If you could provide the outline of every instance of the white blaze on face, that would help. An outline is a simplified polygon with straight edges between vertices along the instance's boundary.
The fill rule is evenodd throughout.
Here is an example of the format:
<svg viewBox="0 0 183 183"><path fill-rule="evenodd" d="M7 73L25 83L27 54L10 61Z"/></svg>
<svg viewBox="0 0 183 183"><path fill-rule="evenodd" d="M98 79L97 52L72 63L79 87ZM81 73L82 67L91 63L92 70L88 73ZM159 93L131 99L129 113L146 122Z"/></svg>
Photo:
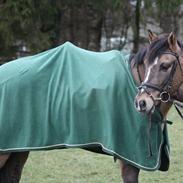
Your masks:
<svg viewBox="0 0 183 183"><path fill-rule="evenodd" d="M139 101L142 100L144 100L146 103L146 112L154 111L154 102L152 98L147 96L147 95L144 89L143 88L140 90L140 94L141 96L139 100ZM156 65L158 64L158 62L159 58L157 57L156 57L153 64L148 67L150 68L148 68L146 76L144 80L144 83L147 83L149 81L151 72L152 72L152 68ZM140 110L141 112L140 105L138 105L137 109L139 112Z"/></svg>
<svg viewBox="0 0 183 183"><path fill-rule="evenodd" d="M150 66L149 66L146 77L145 78L144 83L146 83L149 79L152 67L153 68L156 64L157 66L158 61L158 57L156 57L154 63Z"/></svg>
<svg viewBox="0 0 183 183"><path fill-rule="evenodd" d="M144 83L146 83L149 79L151 71L151 70L153 67L154 66L158 63L158 57L156 57L153 64L150 66L149 66L146 76L144 80ZM145 90L142 88L140 91L140 93L143 93Z"/></svg>

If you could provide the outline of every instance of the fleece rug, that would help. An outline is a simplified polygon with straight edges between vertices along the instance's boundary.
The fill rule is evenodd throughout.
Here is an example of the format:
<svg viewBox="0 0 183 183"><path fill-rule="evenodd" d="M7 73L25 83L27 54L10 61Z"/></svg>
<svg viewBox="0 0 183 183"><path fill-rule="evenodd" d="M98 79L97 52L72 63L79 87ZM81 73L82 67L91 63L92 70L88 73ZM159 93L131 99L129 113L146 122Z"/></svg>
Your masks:
<svg viewBox="0 0 183 183"><path fill-rule="evenodd" d="M65 44L39 54L18 59L8 63L0 67L0 152L10 152L57 149L77 147L100 153L108 154L119 159L125 160L137 167L147 170L154 170L158 169L165 163L163 170L168 169L169 159L168 154L168 144L166 132L161 130L162 115L157 111L152 118L152 125L150 133L152 155L150 156L147 130L148 126L148 120L146 116L138 113L135 109L134 104L134 100L137 90L129 69L128 60L129 56L119 51L114 50L102 53L89 51L79 48L68 42Z"/></svg>

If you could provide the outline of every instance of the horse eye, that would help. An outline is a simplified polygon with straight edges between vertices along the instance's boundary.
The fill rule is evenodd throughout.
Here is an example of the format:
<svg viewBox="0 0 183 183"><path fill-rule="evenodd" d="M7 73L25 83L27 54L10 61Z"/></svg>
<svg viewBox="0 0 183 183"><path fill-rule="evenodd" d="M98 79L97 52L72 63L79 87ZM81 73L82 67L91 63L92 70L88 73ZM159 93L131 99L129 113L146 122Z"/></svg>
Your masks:
<svg viewBox="0 0 183 183"><path fill-rule="evenodd" d="M160 70L166 72L171 66L171 64L167 64L163 63L160 65Z"/></svg>

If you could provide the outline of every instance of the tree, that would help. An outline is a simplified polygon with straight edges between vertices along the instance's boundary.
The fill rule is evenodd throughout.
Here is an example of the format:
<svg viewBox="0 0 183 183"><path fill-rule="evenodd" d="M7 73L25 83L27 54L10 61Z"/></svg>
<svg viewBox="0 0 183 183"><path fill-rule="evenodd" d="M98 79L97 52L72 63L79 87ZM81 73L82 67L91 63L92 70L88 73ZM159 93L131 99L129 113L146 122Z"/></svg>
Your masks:
<svg viewBox="0 0 183 183"><path fill-rule="evenodd" d="M70 41L81 47L92 50L100 50L100 42L105 9L104 5L107 5L103 2L98 4L98 1L92 1L80 0L76 1L72 0L69 1L65 0L59 1L61 0L50 1L52 0L38 0L40 1L30 0L25 1L23 0L16 0L12 1L2 1L0 8L0 39L1 45L0 49L2 50L0 54L1 59L8 59L17 57L17 52L24 46L30 53L34 53L42 51L58 45L66 41ZM118 0L106 0L108 5L115 1L120 1Z"/></svg>
<svg viewBox="0 0 183 183"><path fill-rule="evenodd" d="M62 5L58 11L62 13L62 16L60 16L59 32L57 36L58 42L62 43L66 41L70 41L79 46L83 48L84 48L96 51L100 49L100 42L102 29L103 19L103 12L98 8L94 6L94 4L86 2L85 0L82 4L80 1L75 1L69 4L67 0L66 2L62 3Z"/></svg>
<svg viewBox="0 0 183 183"><path fill-rule="evenodd" d="M160 17L160 26L163 30L165 32L169 32L174 31L176 34L178 30L178 26L177 21L179 18L179 14L180 6L183 2L182 0L170 0L166 1L166 3L163 1L158 0L157 3L158 13L158 17Z"/></svg>
<svg viewBox="0 0 183 183"><path fill-rule="evenodd" d="M104 0L100 1L96 0L39 0L40 1L32 0L0 0L0 60L9 60L18 56L22 49L26 50L27 54L33 54L56 46L66 41L70 41L83 48L96 51L100 50L101 37L106 37L106 49L114 49L112 48L122 49L129 40L129 30L132 30L133 35L132 39L133 45L133 51L135 52L139 49L139 45L141 42L141 36L140 31L142 25L146 25L149 16L159 22L159 23L163 30L173 29L176 31L178 30L177 21L177 12L182 1L183 0L169 0L165 1L157 0L132 0L128 1L124 0ZM119 38L119 42L115 46L112 45L114 38ZM165 19L166 16L171 18Z"/></svg>
<svg viewBox="0 0 183 183"><path fill-rule="evenodd" d="M159 28L160 27L163 31L161 32L172 32L170 31L178 32L179 27L178 26L177 22L179 14L180 6L183 2L182 0L169 0L165 1L159 0L143 0L145 1L139 0L137 0L133 2L135 2L134 15L134 19L132 20L133 38L133 52L137 52L138 49L141 42L140 37L140 33L141 25L147 25L149 18L154 19L155 23L156 21Z"/></svg>
<svg viewBox="0 0 183 183"><path fill-rule="evenodd" d="M141 0L137 0L136 2L135 11L134 21L133 32L133 52L137 52L139 48L139 44L140 34L139 30L140 32L140 26L141 10L141 2L142 2Z"/></svg>
<svg viewBox="0 0 183 183"><path fill-rule="evenodd" d="M1 19L0 28L0 33L1 49L0 58L3 54L4 59L15 58L17 53L21 47L26 46L26 48L32 52L36 52L37 51L42 50L49 45L49 38L48 34L44 32L45 18L49 16L52 19L54 11L52 12L50 7L46 12L47 4L42 3L42 6L38 6L33 0L26 0L28 1L20 0L14 1L5 1L0 7L0 21ZM46 23L46 29L50 24L49 19ZM42 14L40 14L44 12L44 19ZM40 11L42 7L44 11Z"/></svg>

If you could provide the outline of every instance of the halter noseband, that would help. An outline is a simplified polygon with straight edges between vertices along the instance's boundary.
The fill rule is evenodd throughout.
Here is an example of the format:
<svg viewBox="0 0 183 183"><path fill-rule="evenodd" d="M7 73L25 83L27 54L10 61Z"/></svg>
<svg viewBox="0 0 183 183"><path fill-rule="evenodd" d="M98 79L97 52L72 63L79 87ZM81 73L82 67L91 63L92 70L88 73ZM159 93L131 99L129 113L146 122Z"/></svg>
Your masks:
<svg viewBox="0 0 183 183"><path fill-rule="evenodd" d="M173 52L168 51L166 52L161 53L164 54L168 54L172 55L176 57L176 61L173 64L169 77L163 82L161 86L159 86L149 83L145 82L141 82L143 83L138 87L139 91L140 89L144 89L147 94L151 97L154 102L158 100L165 103L169 101L171 101L171 96L169 92L172 86L173 79L177 66L178 65L179 65L182 73L183 73L183 72L180 62L178 54ZM160 92L160 97L157 98L153 96L150 92L148 92L147 88L151 88L152 89Z"/></svg>

